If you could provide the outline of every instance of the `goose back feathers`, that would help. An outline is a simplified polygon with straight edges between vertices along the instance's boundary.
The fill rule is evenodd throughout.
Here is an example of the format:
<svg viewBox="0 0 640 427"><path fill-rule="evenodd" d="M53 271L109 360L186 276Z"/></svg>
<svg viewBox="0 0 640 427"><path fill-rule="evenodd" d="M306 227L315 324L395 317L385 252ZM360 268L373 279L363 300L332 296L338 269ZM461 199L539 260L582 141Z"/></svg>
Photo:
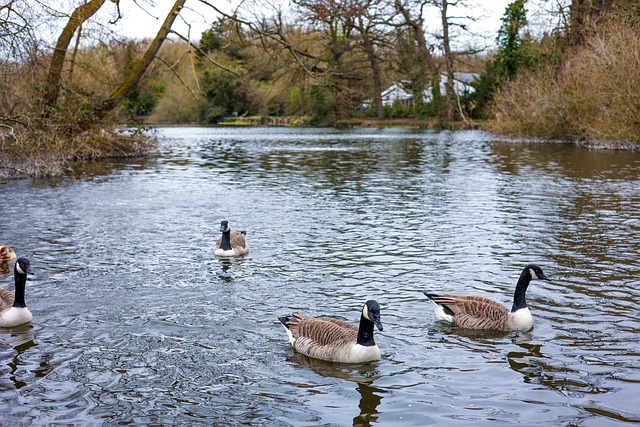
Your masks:
<svg viewBox="0 0 640 427"><path fill-rule="evenodd" d="M539 266L531 264L524 267L516 286L513 305L511 310L499 303L487 298L475 296L463 296L451 294L434 294L423 292L433 304L436 314L439 319L445 320L463 328L508 331L527 331L533 327L533 320L525 298L527 287L532 280L549 280Z"/></svg>
<svg viewBox="0 0 640 427"><path fill-rule="evenodd" d="M222 257L230 257L244 255L249 251L249 246L246 237L246 231L232 232L229 222L225 220L221 222L220 231L222 235L215 244L214 251L214 255Z"/></svg>
<svg viewBox="0 0 640 427"><path fill-rule="evenodd" d="M278 318L286 330L291 344L296 351L309 357L333 362L352 363L358 363L378 360L382 357L380 351L373 338L374 325L380 330L384 330L380 318L380 306L375 300L368 300L363 307L359 325L336 319L324 317L311 317L298 313Z"/></svg>
<svg viewBox="0 0 640 427"><path fill-rule="evenodd" d="M4 289L0 289L0 327L13 327L32 321L32 314L25 304L25 292L26 278L27 274L34 274L31 269L29 260L26 258L18 258L14 266L15 286L15 295L9 291Z"/></svg>

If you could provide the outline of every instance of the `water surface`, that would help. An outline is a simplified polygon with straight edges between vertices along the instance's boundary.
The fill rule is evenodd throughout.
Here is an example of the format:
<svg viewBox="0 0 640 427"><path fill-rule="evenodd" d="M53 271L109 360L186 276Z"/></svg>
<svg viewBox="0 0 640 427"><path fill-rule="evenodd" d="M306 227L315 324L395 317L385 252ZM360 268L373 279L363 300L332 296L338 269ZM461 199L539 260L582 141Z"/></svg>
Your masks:
<svg viewBox="0 0 640 427"><path fill-rule="evenodd" d="M10 243L19 255L29 257L36 274L27 284L27 302L35 317L31 325L0 331L0 424L171 424L301 426L336 425L394 425L403 426L488 424L607 426L640 422L640 328L637 301L640 296L640 153L582 150L567 146L499 142L484 132L442 132L399 130L358 130L159 128L160 152L158 158L84 164L67 177L51 180L18 180L0 186L0 241ZM381 303L384 331L375 335L383 360L361 365L338 365L312 360L293 352L276 317L296 311L357 321L362 304L371 297ZM472 332L438 322L422 291L478 294L510 305L519 272L530 261L540 265L553 282L532 282L527 296L536 326L528 333ZM234 229L246 229L251 248L249 255L232 261L216 259L212 253L221 219L229 220ZM2 286L13 290L12 265L2 267Z"/></svg>

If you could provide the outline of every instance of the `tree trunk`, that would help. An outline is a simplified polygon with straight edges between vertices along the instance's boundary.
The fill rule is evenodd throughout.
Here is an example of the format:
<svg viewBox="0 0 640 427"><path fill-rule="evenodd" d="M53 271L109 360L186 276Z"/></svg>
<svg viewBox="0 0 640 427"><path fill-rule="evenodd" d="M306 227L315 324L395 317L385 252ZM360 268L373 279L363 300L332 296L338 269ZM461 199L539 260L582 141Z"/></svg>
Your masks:
<svg viewBox="0 0 640 427"><path fill-rule="evenodd" d="M385 119L385 115L382 97L382 92L381 75L379 61L375 51L375 47L366 29L361 31L362 37L363 47L365 51L371 67L374 90L374 96L377 112L377 118L381 120Z"/></svg>
<svg viewBox="0 0 640 427"><path fill-rule="evenodd" d="M157 54L164 41L170 33L172 25L180 12L186 0L176 0L172 8L156 36L141 59L122 83L99 107L95 112L98 118L102 118L107 113L115 108L118 104L137 84Z"/></svg>
<svg viewBox="0 0 640 427"><path fill-rule="evenodd" d="M445 66L447 78L446 89L446 116L447 120L451 121L456 119L456 96L454 84L455 84L454 59L452 51L451 53L450 45L447 10L448 8L448 0L442 0L441 14L443 30L443 47L445 58Z"/></svg>
<svg viewBox="0 0 640 427"><path fill-rule="evenodd" d="M47 115L56 104L58 99L61 85L62 71L64 64L66 53L74 34L79 27L99 10L106 0L90 0L83 5L76 8L71 15L67 23L59 37L52 55L48 73L44 88L42 102L43 100L44 114Z"/></svg>
<svg viewBox="0 0 640 427"><path fill-rule="evenodd" d="M428 47L422 26L423 22L423 18L420 16L414 19L404 5L399 0L395 0L395 6L397 11L402 14L406 24L411 30L414 39L418 46L419 52L425 60L431 76L432 98L433 113L438 117L440 114L440 91L439 87L440 79L439 77L440 73L439 69Z"/></svg>
<svg viewBox="0 0 640 427"><path fill-rule="evenodd" d="M67 77L68 82L71 83L72 81L74 68L75 68L77 54L79 47L79 43L81 38L82 28L82 24L78 27L77 31L75 44L72 52L70 62L69 69Z"/></svg>
<svg viewBox="0 0 640 427"><path fill-rule="evenodd" d="M591 27L601 16L616 1L592 0L572 0L570 8L570 25L569 38L570 44L574 46L581 44Z"/></svg>

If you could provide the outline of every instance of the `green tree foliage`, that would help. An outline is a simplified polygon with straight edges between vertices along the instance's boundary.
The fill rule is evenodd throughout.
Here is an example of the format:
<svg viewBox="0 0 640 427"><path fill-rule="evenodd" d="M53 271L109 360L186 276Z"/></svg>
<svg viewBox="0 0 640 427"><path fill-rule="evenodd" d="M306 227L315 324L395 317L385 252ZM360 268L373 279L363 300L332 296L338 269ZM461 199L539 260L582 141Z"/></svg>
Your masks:
<svg viewBox="0 0 640 427"><path fill-rule="evenodd" d="M229 19L222 18L214 22L209 30L202 33L198 54L198 71L200 75L200 87L205 100L200 109L199 120L208 123L216 123L226 116L245 114L249 113L250 107L247 93L248 87L245 83L247 69L246 65L251 62L251 56L248 45L243 43L240 28ZM222 64L229 69L234 70L236 74L231 73L217 65Z"/></svg>
<svg viewBox="0 0 640 427"><path fill-rule="evenodd" d="M515 77L523 66L531 67L533 62L529 53L530 41L521 34L527 23L527 17L526 0L516 0L507 6L502 17L502 23L496 39L498 50L492 59L488 60L480 77L474 84L476 91L474 96L475 100L475 106L473 113L475 117L480 117L486 114L486 108L490 104L496 90L506 81Z"/></svg>
<svg viewBox="0 0 640 427"><path fill-rule="evenodd" d="M208 68L203 71L201 83L204 90L204 94L207 101L201 118L208 123L216 123L226 116L237 115L246 113L250 111L246 88L241 81L235 76L221 69L212 68Z"/></svg>
<svg viewBox="0 0 640 427"><path fill-rule="evenodd" d="M523 41L521 32L527 23L527 11L525 8L526 0L516 0L508 5L502 18L502 24L497 37L498 52L494 59L494 66L495 72L499 81L507 80L514 77L517 73L520 67L528 60L527 55L526 45Z"/></svg>
<svg viewBox="0 0 640 427"><path fill-rule="evenodd" d="M148 116L153 110L164 93L165 91L165 85L158 81L157 83L149 85L139 84L127 94L125 98L124 109L133 116Z"/></svg>
<svg viewBox="0 0 640 427"><path fill-rule="evenodd" d="M476 89L475 96L475 108L473 112L476 117L483 115L495 92L503 83L515 77L522 68L532 68L536 62L531 50L532 42L530 36L522 34L527 24L527 17L526 0L515 0L506 7L496 41L498 49L494 57L487 62L485 68L480 77L474 84Z"/></svg>

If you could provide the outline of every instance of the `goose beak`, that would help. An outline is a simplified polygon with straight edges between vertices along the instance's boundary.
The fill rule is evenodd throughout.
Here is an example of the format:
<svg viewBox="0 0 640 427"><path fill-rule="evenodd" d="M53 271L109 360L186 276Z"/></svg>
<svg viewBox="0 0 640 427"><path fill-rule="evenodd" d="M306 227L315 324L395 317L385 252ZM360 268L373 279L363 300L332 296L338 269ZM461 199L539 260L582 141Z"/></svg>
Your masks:
<svg viewBox="0 0 640 427"><path fill-rule="evenodd" d="M220 232L224 232L225 230L225 226L221 225L219 229Z"/></svg>
<svg viewBox="0 0 640 427"><path fill-rule="evenodd" d="M378 329L378 330L383 331L383 326L379 318L374 318L373 321L375 325Z"/></svg>
<svg viewBox="0 0 640 427"><path fill-rule="evenodd" d="M34 271L31 268L31 266L29 266L26 271L27 274L30 275L34 275Z"/></svg>
<svg viewBox="0 0 640 427"><path fill-rule="evenodd" d="M545 273L542 273L538 274L538 279L547 281L551 281L551 279L547 277L547 276L543 274Z"/></svg>

